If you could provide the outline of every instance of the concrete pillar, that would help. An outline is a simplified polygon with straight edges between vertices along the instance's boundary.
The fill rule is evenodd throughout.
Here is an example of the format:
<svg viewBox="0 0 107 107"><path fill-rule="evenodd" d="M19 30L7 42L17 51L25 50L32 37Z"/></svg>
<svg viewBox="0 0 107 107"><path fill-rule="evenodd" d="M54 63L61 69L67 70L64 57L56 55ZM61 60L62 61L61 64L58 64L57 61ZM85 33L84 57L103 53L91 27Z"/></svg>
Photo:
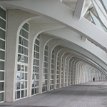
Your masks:
<svg viewBox="0 0 107 107"><path fill-rule="evenodd" d="M56 65L54 66L56 66L55 71L55 85L54 83L55 87L54 87L56 90L57 86L57 74L56 76L57 72L57 63L59 55L62 50L62 48L61 48L58 50L56 49L55 53L56 51L56 56L55 61ZM59 77L59 79L60 79L60 78Z"/></svg>
<svg viewBox="0 0 107 107"><path fill-rule="evenodd" d="M48 41L51 37L47 35L41 34L39 35L41 35L40 38L40 55L39 53L40 57L40 63L39 61L40 66L39 73L40 74L39 77L40 75L39 82L39 93L42 93L42 89L43 79L43 72L44 68L43 70L44 64L44 50L46 43L47 45L46 41ZM48 86L49 84L49 74L48 76ZM48 74L50 72L49 69L49 65L48 68ZM49 64L49 60L50 60L48 57L48 62ZM48 87L48 92L49 90L49 85Z"/></svg>
<svg viewBox="0 0 107 107"><path fill-rule="evenodd" d="M17 45L18 39L17 35L19 32L17 31L21 28L18 28L22 26L20 25L25 22L24 21L32 16L32 14L27 14L29 13L18 10L8 10L7 13L7 30L8 28L7 33L7 43L6 47L7 51L6 58L7 59L6 66L6 100L7 102L11 102L15 100L15 92L16 86L15 82L16 84L16 80L17 64L17 55L18 49Z"/></svg>

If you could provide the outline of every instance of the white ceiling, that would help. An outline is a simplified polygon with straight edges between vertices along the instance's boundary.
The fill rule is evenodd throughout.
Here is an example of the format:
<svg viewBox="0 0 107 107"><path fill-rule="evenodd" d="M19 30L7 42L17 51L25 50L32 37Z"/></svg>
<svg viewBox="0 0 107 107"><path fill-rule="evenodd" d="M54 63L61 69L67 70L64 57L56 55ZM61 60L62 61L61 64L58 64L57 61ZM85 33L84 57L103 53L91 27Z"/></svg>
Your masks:
<svg viewBox="0 0 107 107"><path fill-rule="evenodd" d="M63 3L74 11L76 6L77 0L62 0L62 4Z"/></svg>

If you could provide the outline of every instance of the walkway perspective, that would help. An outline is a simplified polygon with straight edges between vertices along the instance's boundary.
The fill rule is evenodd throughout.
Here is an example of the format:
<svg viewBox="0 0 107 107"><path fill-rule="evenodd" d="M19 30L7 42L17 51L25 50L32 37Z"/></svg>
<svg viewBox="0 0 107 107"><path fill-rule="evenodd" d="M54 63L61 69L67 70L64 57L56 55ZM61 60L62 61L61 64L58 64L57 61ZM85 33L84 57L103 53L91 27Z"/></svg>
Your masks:
<svg viewBox="0 0 107 107"><path fill-rule="evenodd" d="M0 107L5 107L3 106L8 107L107 107L107 82L92 82L94 83L89 83L77 85L74 85L67 87L56 90L42 94L33 96L34 97L24 99L22 100L17 101L13 103L9 103L1 104Z"/></svg>

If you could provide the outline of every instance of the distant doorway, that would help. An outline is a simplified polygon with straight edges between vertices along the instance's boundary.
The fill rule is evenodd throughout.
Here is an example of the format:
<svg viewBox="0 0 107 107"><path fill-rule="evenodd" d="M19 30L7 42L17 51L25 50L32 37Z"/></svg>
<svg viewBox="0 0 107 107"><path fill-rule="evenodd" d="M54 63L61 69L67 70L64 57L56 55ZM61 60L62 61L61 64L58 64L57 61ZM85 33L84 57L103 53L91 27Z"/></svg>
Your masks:
<svg viewBox="0 0 107 107"><path fill-rule="evenodd" d="M95 81L95 77L93 77L93 83Z"/></svg>

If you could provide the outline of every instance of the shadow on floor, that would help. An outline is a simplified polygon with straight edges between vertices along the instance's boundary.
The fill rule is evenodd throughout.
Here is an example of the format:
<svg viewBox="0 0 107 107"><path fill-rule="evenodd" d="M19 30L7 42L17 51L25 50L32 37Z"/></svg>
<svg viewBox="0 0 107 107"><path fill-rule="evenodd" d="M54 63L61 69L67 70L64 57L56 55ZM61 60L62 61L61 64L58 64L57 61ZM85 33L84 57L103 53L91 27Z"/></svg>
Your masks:
<svg viewBox="0 0 107 107"><path fill-rule="evenodd" d="M73 96L71 95L76 96L107 96L107 86L101 85L91 85L93 86L87 85L77 85L79 86L74 85L74 86L67 87L56 90L46 93L47 94L52 94L53 96L56 95L64 95L67 96L65 95L69 96Z"/></svg>

